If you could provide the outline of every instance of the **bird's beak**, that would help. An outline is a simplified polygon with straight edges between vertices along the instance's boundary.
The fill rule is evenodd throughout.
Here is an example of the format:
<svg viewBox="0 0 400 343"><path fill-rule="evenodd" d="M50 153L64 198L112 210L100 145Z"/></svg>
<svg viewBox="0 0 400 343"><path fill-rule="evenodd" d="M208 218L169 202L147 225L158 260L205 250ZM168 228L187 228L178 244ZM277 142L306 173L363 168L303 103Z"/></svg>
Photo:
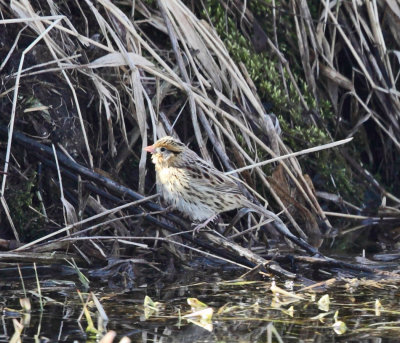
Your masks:
<svg viewBox="0 0 400 343"><path fill-rule="evenodd" d="M152 154L155 152L155 148L154 145L151 145L146 147L142 150L144 150Z"/></svg>

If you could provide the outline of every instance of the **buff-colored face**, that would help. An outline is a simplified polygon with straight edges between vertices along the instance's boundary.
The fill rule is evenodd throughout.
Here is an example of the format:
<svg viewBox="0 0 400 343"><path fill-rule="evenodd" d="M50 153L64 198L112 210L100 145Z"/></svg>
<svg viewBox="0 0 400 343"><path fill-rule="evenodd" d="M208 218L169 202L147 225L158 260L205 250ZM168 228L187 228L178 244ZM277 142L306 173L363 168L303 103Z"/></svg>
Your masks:
<svg viewBox="0 0 400 343"><path fill-rule="evenodd" d="M170 136L167 136L162 138L157 141L152 145L145 147L144 150L152 154L152 162L156 165L165 167L169 166L173 166L176 161L180 158L181 154L186 148L184 144Z"/></svg>

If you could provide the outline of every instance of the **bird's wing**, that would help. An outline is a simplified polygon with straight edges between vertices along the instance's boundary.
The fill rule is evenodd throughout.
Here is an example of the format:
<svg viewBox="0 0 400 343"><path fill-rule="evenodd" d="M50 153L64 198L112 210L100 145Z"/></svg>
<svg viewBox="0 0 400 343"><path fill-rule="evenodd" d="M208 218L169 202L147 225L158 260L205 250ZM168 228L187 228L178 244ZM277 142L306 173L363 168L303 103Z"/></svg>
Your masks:
<svg viewBox="0 0 400 343"><path fill-rule="evenodd" d="M209 165L205 162L202 161L197 163L186 167L191 175L190 180L191 186L195 188L209 188L211 191L218 192L236 194L242 194L235 181L228 176L224 174L220 171Z"/></svg>

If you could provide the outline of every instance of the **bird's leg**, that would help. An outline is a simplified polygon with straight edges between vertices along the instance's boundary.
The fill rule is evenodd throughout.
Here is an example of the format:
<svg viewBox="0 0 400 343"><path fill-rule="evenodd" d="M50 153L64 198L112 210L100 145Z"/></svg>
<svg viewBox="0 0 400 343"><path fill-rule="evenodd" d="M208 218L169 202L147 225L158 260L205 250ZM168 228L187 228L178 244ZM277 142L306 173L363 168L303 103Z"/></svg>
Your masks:
<svg viewBox="0 0 400 343"><path fill-rule="evenodd" d="M198 224L194 227L192 231L193 231L193 235L194 235L200 231L200 230L204 228L218 216L219 215L215 214L203 222Z"/></svg>
<svg viewBox="0 0 400 343"><path fill-rule="evenodd" d="M173 205L169 205L165 207L164 208L165 213L169 213L173 211L175 208Z"/></svg>

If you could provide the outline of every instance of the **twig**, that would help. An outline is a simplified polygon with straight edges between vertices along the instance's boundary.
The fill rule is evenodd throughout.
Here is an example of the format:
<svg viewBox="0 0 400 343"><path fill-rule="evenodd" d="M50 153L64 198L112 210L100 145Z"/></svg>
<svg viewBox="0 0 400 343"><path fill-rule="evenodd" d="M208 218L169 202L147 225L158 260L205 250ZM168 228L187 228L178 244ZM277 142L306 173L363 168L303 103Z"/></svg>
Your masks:
<svg viewBox="0 0 400 343"><path fill-rule="evenodd" d="M296 152L284 155L279 156L265 161L260 162L234 170L224 173L227 175L240 172L251 169L281 160L290 158L305 154L306 154L323 150L331 148L348 143L349 142L354 138L351 137L346 139L314 147L306 149Z"/></svg>

